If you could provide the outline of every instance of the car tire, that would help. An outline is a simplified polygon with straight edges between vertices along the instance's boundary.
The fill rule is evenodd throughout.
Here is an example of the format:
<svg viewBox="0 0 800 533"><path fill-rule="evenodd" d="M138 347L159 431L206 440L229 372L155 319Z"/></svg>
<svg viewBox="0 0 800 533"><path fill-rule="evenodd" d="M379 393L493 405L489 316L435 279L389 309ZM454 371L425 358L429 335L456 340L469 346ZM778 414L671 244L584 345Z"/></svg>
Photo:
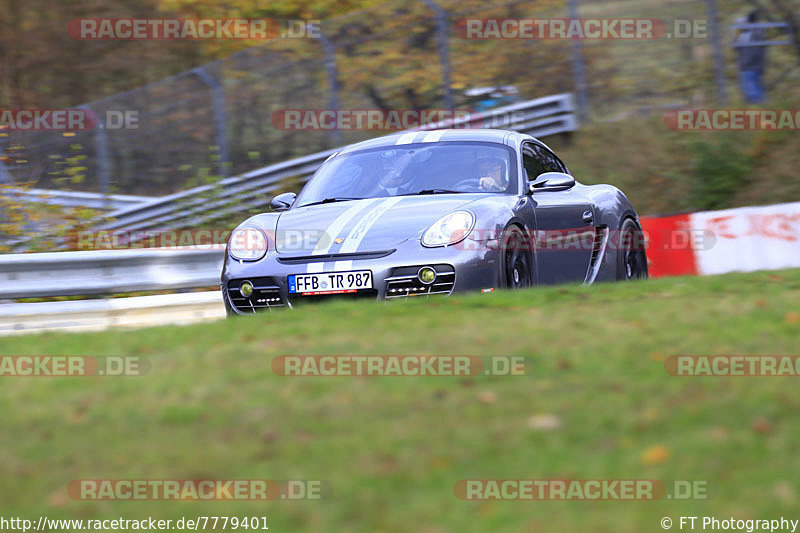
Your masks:
<svg viewBox="0 0 800 533"><path fill-rule="evenodd" d="M619 249L617 253L617 260L616 279L619 281L627 281L648 278L648 271L646 254L644 244L644 236L638 224L632 218L627 218L623 221L618 235Z"/></svg>
<svg viewBox="0 0 800 533"><path fill-rule="evenodd" d="M512 225L503 232L501 262L501 278L503 288L515 290L525 288L533 285L533 270L529 242L520 228Z"/></svg>

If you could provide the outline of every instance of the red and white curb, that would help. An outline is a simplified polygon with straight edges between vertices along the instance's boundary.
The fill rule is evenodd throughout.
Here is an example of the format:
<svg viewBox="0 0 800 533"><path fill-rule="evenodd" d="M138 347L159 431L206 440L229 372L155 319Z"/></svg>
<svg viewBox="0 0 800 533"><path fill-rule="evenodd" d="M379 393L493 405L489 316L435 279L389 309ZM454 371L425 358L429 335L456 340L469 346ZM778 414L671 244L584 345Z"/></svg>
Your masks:
<svg viewBox="0 0 800 533"><path fill-rule="evenodd" d="M651 277L683 275L711 275L732 272L749 272L761 270L774 270L800 267L800 202L692 213L661 217L641 217L642 227L648 241L647 250L649 269ZM680 236L706 234L701 243Z"/></svg>

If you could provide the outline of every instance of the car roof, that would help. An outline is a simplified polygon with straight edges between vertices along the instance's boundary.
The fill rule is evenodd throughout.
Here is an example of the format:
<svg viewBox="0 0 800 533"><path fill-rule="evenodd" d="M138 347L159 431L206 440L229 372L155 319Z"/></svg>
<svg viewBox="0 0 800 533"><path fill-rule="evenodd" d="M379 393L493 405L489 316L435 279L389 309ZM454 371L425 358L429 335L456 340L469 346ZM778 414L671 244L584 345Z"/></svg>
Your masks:
<svg viewBox="0 0 800 533"><path fill-rule="evenodd" d="M360 142L346 147L338 153L342 154L367 149L419 143L444 142L491 142L514 146L522 139L534 139L528 135L506 130L490 129L440 129L436 130L425 130L396 133L381 137Z"/></svg>

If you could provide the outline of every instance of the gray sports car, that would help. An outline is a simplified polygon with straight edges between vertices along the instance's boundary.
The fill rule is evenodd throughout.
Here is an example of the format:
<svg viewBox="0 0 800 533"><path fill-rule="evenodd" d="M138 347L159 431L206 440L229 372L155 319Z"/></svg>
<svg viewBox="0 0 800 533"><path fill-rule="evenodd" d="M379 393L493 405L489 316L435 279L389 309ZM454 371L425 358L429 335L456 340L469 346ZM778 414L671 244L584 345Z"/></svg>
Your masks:
<svg viewBox="0 0 800 533"><path fill-rule="evenodd" d="M647 277L647 265L637 213L621 190L609 185L582 185L575 180L561 161L545 144L530 136L505 130L429 130L396 134L351 145L328 158L298 195L284 192L270 200L271 211L248 218L230 236L222 277L222 291L229 314L245 314L334 297L388 299L451 294L457 291L483 291L567 282L591 283Z"/></svg>

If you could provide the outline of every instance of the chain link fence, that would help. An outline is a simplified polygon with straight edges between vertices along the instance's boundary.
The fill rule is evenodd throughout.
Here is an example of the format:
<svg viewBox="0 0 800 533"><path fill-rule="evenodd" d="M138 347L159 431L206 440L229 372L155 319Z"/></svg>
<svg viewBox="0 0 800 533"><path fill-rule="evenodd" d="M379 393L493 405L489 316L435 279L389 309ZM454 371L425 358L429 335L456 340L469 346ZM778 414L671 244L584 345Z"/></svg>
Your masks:
<svg viewBox="0 0 800 533"><path fill-rule="evenodd" d="M495 104L575 91L586 120L616 120L632 114L683 106L709 106L724 102L724 97L737 101L735 56L726 28L749 9L746 0L551 0L487 3L482 0L392 0L377 7L321 22L318 36L274 40L155 83L87 104L104 126L81 132L8 132L0 134L0 153L4 153L5 168L0 168L0 181L26 182L40 188L160 196L294 157L327 149L380 134L375 131L288 131L274 127L270 117L285 109L470 109L486 104L469 89L506 86L515 88ZM675 28L675 21L709 21L709 6L717 5L718 25L706 24L707 34L648 40L600 39L466 39L453 29L467 19L659 18L668 30ZM771 50L768 84L775 91L797 82L796 58L791 47ZM137 128L115 129L114 121L131 110L137 116ZM720 46L715 52L712 32L715 28Z"/></svg>

